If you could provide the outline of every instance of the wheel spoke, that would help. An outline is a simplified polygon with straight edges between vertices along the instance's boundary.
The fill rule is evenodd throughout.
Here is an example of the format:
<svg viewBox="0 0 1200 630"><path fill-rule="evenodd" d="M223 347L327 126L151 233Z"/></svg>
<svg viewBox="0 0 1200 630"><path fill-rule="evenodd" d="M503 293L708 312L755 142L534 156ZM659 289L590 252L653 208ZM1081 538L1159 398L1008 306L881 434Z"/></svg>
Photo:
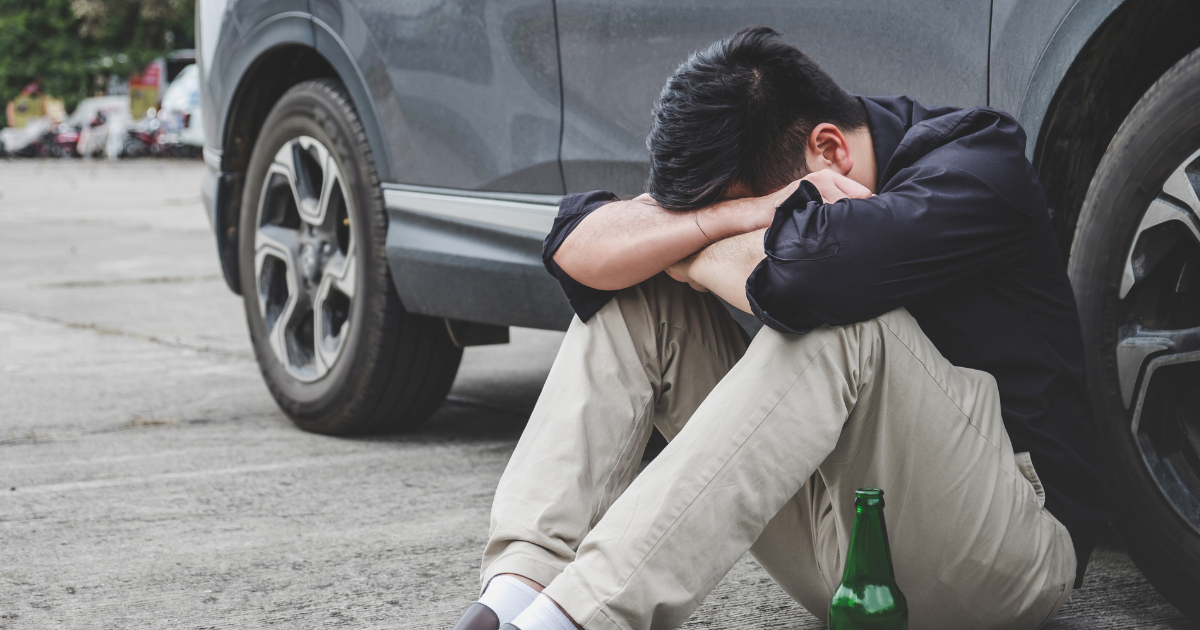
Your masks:
<svg viewBox="0 0 1200 630"><path fill-rule="evenodd" d="M297 167L298 163L295 153L297 141L294 140L285 144L277 153L270 169L270 173L278 173L285 177L289 185L298 214L303 218L305 205L305 197L302 191L302 183L298 181Z"/></svg>
<svg viewBox="0 0 1200 630"><path fill-rule="evenodd" d="M334 323L330 312L333 284L331 276L326 276L314 297L314 346L318 360L322 366L334 364L340 353L344 337L340 328L336 333L331 330Z"/></svg>
<svg viewBox="0 0 1200 630"><path fill-rule="evenodd" d="M1187 172L1188 167L1200 156L1200 151L1193 154L1178 167L1163 185L1163 192L1186 205L1194 215L1200 215L1200 203L1195 186L1191 181Z"/></svg>
<svg viewBox="0 0 1200 630"><path fill-rule="evenodd" d="M355 296L357 273L357 265L352 251L346 255L336 254L326 265L323 282L328 281L336 288L350 298Z"/></svg>
<svg viewBox="0 0 1200 630"><path fill-rule="evenodd" d="M332 365L340 355L349 327L349 311L355 295L357 276L357 265L352 250L347 257L337 252L326 264L321 282L314 299L314 309L316 318L317 344L318 353L327 365Z"/></svg>
<svg viewBox="0 0 1200 630"><path fill-rule="evenodd" d="M256 276L259 280L259 299L262 312L267 315L268 309L269 291L277 291L282 293L281 289L286 288L286 306L273 305L281 309L276 318L268 318L268 323L286 320L285 313L289 313L303 286L297 274L296 256L297 252L298 235L295 230L273 225L259 227L255 239L255 266ZM284 281L283 287L267 285ZM264 276L264 270L269 276Z"/></svg>
<svg viewBox="0 0 1200 630"><path fill-rule="evenodd" d="M312 307L313 324L310 331L305 330L306 334L311 334L311 339L307 340L313 349L313 364L312 368L315 373L311 376L314 380L323 377L328 371L333 361L326 361L325 353L322 344L322 312L324 307L322 294L318 291L314 295ZM323 302L317 302L318 298ZM332 358L336 359L336 355Z"/></svg>
<svg viewBox="0 0 1200 630"><path fill-rule="evenodd" d="M267 330L268 343L278 357L287 357L285 332L294 313L300 295L294 271L295 267L287 250L268 245L261 248L256 252L255 262L256 276L258 280L258 302Z"/></svg>
<svg viewBox="0 0 1200 630"><path fill-rule="evenodd" d="M273 249L288 257L289 266L299 252L299 234L297 230L268 224L260 227L256 233L255 246L256 252L265 249Z"/></svg>
<svg viewBox="0 0 1200 630"><path fill-rule="evenodd" d="M292 168L295 174L300 214L304 221L315 226L321 226L325 218L328 173L329 153L325 147L314 139L303 135L292 142Z"/></svg>
<svg viewBox="0 0 1200 630"><path fill-rule="evenodd" d="M1127 409L1134 401L1135 387L1138 391L1137 404L1133 420L1134 431L1139 423L1140 410L1154 373L1161 366L1200 361L1200 327L1175 330L1147 330L1139 327L1129 336L1119 342L1116 347L1118 379L1124 405Z"/></svg>
<svg viewBox="0 0 1200 630"><path fill-rule="evenodd" d="M277 356L287 365L291 365L288 333L296 327L295 317L304 311L300 306L299 296L293 295L289 300L287 306L270 332L270 343Z"/></svg>
<svg viewBox="0 0 1200 630"><path fill-rule="evenodd" d="M337 220L336 213L329 213L331 201L336 197L345 193L336 184L340 183L340 175L336 163L323 147L324 157L322 164L322 179L317 212L317 216L322 227L332 233L338 227L333 223Z"/></svg>
<svg viewBox="0 0 1200 630"><path fill-rule="evenodd" d="M1157 257L1149 259L1144 255L1138 255L1138 246L1143 234L1150 228L1173 221L1178 222L1187 227L1192 237L1200 244L1200 222L1195 214L1160 196L1151 203L1139 225L1127 256L1121 283L1119 297L1125 299L1135 284L1146 277L1161 258ZM1183 173L1181 168L1177 173ZM1193 191L1192 198L1196 196Z"/></svg>

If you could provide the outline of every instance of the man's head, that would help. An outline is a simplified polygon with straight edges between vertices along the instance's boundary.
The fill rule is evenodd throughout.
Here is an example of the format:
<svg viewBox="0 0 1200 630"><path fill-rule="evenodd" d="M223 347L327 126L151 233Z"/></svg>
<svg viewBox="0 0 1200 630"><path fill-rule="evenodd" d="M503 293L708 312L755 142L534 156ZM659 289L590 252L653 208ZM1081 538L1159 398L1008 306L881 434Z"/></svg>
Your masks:
<svg viewBox="0 0 1200 630"><path fill-rule="evenodd" d="M768 27L749 27L690 56L668 80L653 111L653 124L647 143L652 163L647 192L663 207L681 210L697 208L718 201L733 186L745 194L766 195L809 173L807 151L818 127L851 132L867 126L864 105L834 82L817 64Z"/></svg>

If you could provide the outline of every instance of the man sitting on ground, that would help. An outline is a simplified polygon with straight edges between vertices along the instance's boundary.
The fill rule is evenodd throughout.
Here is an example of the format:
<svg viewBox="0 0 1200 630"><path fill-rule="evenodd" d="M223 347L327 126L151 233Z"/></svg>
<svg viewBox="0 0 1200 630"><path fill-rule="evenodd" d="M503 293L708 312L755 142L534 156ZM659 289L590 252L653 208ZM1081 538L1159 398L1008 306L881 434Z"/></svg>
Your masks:
<svg viewBox="0 0 1200 630"><path fill-rule="evenodd" d="M482 571L485 592L456 625L459 630L671 628L682 624L747 549L791 597L822 619L840 579L859 486L886 490L888 527L897 583L907 596L912 628L1035 628L1051 617L1081 580L1099 526L1107 517L1107 495L1085 396L1082 344L1076 308L1039 183L1025 155L1025 134L1012 117L998 110L925 107L905 97L859 98L848 94L801 52L762 27L747 29L690 57L669 79L654 110L648 194L625 202L606 192L567 195L543 253L576 312L545 387L497 489ZM714 294L766 324L751 342ZM639 476L637 469L653 425L671 442Z"/></svg>

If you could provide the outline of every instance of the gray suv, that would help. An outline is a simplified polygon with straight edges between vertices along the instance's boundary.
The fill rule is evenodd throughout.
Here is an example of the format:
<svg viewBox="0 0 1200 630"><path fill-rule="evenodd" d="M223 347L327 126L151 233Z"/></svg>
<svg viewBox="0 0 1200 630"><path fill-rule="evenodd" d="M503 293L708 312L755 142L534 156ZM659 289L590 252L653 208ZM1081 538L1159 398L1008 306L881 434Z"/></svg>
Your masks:
<svg viewBox="0 0 1200 630"><path fill-rule="evenodd" d="M572 314L555 280L541 266L540 247L563 193L603 188L630 195L641 192L648 170L645 143L651 106L664 80L688 53L749 24L769 24L809 54L848 89L865 94L905 93L926 104L997 107L1014 113L1028 133L1027 153L1041 177L1081 310L1094 408L1120 509L1114 523L1138 565L1177 607L1200 619L1200 333L1200 277L1191 292L1200 252L1200 5L1192 0L837 0L604 0L197 0L198 34L208 172L203 191L227 285L243 296L248 324L263 377L282 409L303 429L336 434L400 428L425 420L440 405L454 378L464 345L507 342L509 325L564 330Z"/></svg>

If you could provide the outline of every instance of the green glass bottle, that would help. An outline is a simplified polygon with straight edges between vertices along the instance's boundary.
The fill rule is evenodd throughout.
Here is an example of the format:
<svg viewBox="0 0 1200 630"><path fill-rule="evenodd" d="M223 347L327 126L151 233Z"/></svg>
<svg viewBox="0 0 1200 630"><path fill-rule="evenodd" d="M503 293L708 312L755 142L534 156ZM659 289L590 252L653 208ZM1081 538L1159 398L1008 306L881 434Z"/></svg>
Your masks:
<svg viewBox="0 0 1200 630"><path fill-rule="evenodd" d="M907 630L908 609L906 600L895 581L883 512L883 491L872 488L864 488L857 491L855 500L856 516L851 536L842 583L834 594L829 607L829 630Z"/></svg>

